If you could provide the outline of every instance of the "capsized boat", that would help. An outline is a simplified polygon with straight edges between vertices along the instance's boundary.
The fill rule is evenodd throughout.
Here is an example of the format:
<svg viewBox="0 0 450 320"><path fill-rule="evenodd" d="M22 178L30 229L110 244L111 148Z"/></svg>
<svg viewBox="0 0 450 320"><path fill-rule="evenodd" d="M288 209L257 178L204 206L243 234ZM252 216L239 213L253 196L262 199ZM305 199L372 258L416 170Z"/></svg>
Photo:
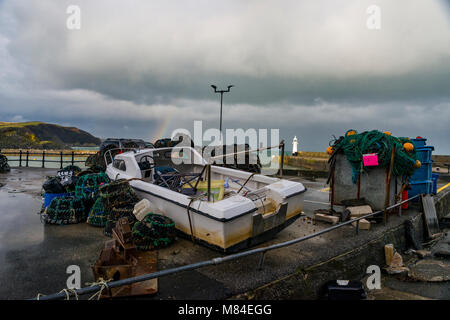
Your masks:
<svg viewBox="0 0 450 320"><path fill-rule="evenodd" d="M151 211L167 216L174 220L177 231L196 241L225 253L235 252L270 239L301 216L303 200L306 189L301 183L209 164L194 147L168 147L164 148L141 149L118 154L111 158L107 166L106 173L112 180L123 179L130 179L130 184L140 198L147 198L151 204Z"/></svg>

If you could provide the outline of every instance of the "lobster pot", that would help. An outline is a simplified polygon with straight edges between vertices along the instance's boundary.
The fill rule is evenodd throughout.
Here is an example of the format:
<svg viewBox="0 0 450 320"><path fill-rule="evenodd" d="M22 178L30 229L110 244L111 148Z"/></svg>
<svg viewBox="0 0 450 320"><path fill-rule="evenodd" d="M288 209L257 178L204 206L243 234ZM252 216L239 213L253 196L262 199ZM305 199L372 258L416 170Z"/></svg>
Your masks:
<svg viewBox="0 0 450 320"><path fill-rule="evenodd" d="M108 217L105 209L103 205L102 198L98 197L95 202L90 211L87 219L87 223L97 227L104 227L106 224Z"/></svg>
<svg viewBox="0 0 450 320"><path fill-rule="evenodd" d="M45 211L44 216L45 222L49 224L65 225L66 224L74 224L82 222L86 220L86 210L85 205L83 200L78 198L72 197L59 197L52 200L50 204Z"/></svg>
<svg viewBox="0 0 450 320"><path fill-rule="evenodd" d="M138 202L138 198L126 180L117 180L103 186L99 189L99 193L105 212L107 219L105 223L103 233L108 236L112 236L112 230L119 219L126 217L132 226L137 220L133 212L134 210L134 205Z"/></svg>
<svg viewBox="0 0 450 320"><path fill-rule="evenodd" d="M75 187L75 196L87 200L92 200L96 198L99 191L99 187L110 182L109 177L104 173L98 173L96 174L87 174L80 177L79 178Z"/></svg>

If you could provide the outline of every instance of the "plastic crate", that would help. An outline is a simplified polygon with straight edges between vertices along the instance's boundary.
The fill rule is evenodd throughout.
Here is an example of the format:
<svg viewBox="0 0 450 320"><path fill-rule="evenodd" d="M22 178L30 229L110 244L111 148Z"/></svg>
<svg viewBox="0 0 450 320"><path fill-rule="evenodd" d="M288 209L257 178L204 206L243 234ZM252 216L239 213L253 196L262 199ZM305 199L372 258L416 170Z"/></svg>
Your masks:
<svg viewBox="0 0 450 320"><path fill-rule="evenodd" d="M73 193L44 193L44 208L46 208L51 202L54 198L62 197L62 198L73 195L71 194Z"/></svg>
<svg viewBox="0 0 450 320"><path fill-rule="evenodd" d="M432 173L432 177L431 178L433 183L432 188L432 193L435 194L437 193L437 184L439 176L440 175L436 173Z"/></svg>
<svg viewBox="0 0 450 320"><path fill-rule="evenodd" d="M423 181L412 181L410 182L411 190L409 190L408 194L410 198L418 194L431 194L433 185L433 181L431 180L427 180ZM419 201L415 198L415 202Z"/></svg>
<svg viewBox="0 0 450 320"><path fill-rule="evenodd" d="M411 139L411 140L413 144L416 148L423 147L426 145L426 140L428 139L424 138L418 138L414 139Z"/></svg>
<svg viewBox="0 0 450 320"><path fill-rule="evenodd" d="M415 170L411 178L411 181L423 181L432 179L432 162L424 162L426 163L422 163L420 168L416 169Z"/></svg>
<svg viewBox="0 0 450 320"><path fill-rule="evenodd" d="M434 149L434 147L432 146L427 146L423 147L420 147L416 148L417 156L421 163L425 163L430 162L432 161L431 156L432 156L432 152Z"/></svg>

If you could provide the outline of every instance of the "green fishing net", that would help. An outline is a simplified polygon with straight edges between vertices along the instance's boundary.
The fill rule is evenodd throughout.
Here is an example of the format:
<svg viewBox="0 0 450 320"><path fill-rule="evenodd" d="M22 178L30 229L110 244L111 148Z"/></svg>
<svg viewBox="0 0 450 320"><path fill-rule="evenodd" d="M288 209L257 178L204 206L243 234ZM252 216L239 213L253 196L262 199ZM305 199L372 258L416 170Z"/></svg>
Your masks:
<svg viewBox="0 0 450 320"><path fill-rule="evenodd" d="M342 151L352 166L352 180L355 184L359 175L365 168L363 164L363 154L377 153L378 157L378 167L384 167L390 165L392 149L395 144L395 153L393 171L393 176L408 177L412 175L415 169L417 157L415 148L409 152L404 149L403 145L408 142L412 143L409 138L395 137L376 130L356 134L348 135L340 139L333 145L334 153Z"/></svg>

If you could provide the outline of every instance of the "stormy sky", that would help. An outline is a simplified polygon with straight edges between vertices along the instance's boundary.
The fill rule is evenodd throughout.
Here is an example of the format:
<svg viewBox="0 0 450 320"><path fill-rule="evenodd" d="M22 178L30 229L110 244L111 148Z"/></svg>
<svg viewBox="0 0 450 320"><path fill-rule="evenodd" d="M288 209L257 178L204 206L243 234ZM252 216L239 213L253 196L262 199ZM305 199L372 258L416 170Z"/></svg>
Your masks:
<svg viewBox="0 0 450 320"><path fill-rule="evenodd" d="M137 137L151 141L162 136L169 136L176 127L192 130L194 120L202 120L204 129L219 126L219 98L209 86L214 83L220 88L232 84L236 86L224 98L224 128L279 128L281 137L288 141L288 149L294 135L298 136L301 150L324 151L333 135L340 136L351 127L358 130L390 130L396 136L426 136L439 154L450 154L450 1L414 0L337 0L329 1L283 0L171 1L69 0L0 0L0 121L27 121L36 120L78 127L100 137ZM69 5L77 5L81 10L81 29L69 30L66 24L69 15L66 11ZM380 9L380 29L369 29L367 8L376 4Z"/></svg>

